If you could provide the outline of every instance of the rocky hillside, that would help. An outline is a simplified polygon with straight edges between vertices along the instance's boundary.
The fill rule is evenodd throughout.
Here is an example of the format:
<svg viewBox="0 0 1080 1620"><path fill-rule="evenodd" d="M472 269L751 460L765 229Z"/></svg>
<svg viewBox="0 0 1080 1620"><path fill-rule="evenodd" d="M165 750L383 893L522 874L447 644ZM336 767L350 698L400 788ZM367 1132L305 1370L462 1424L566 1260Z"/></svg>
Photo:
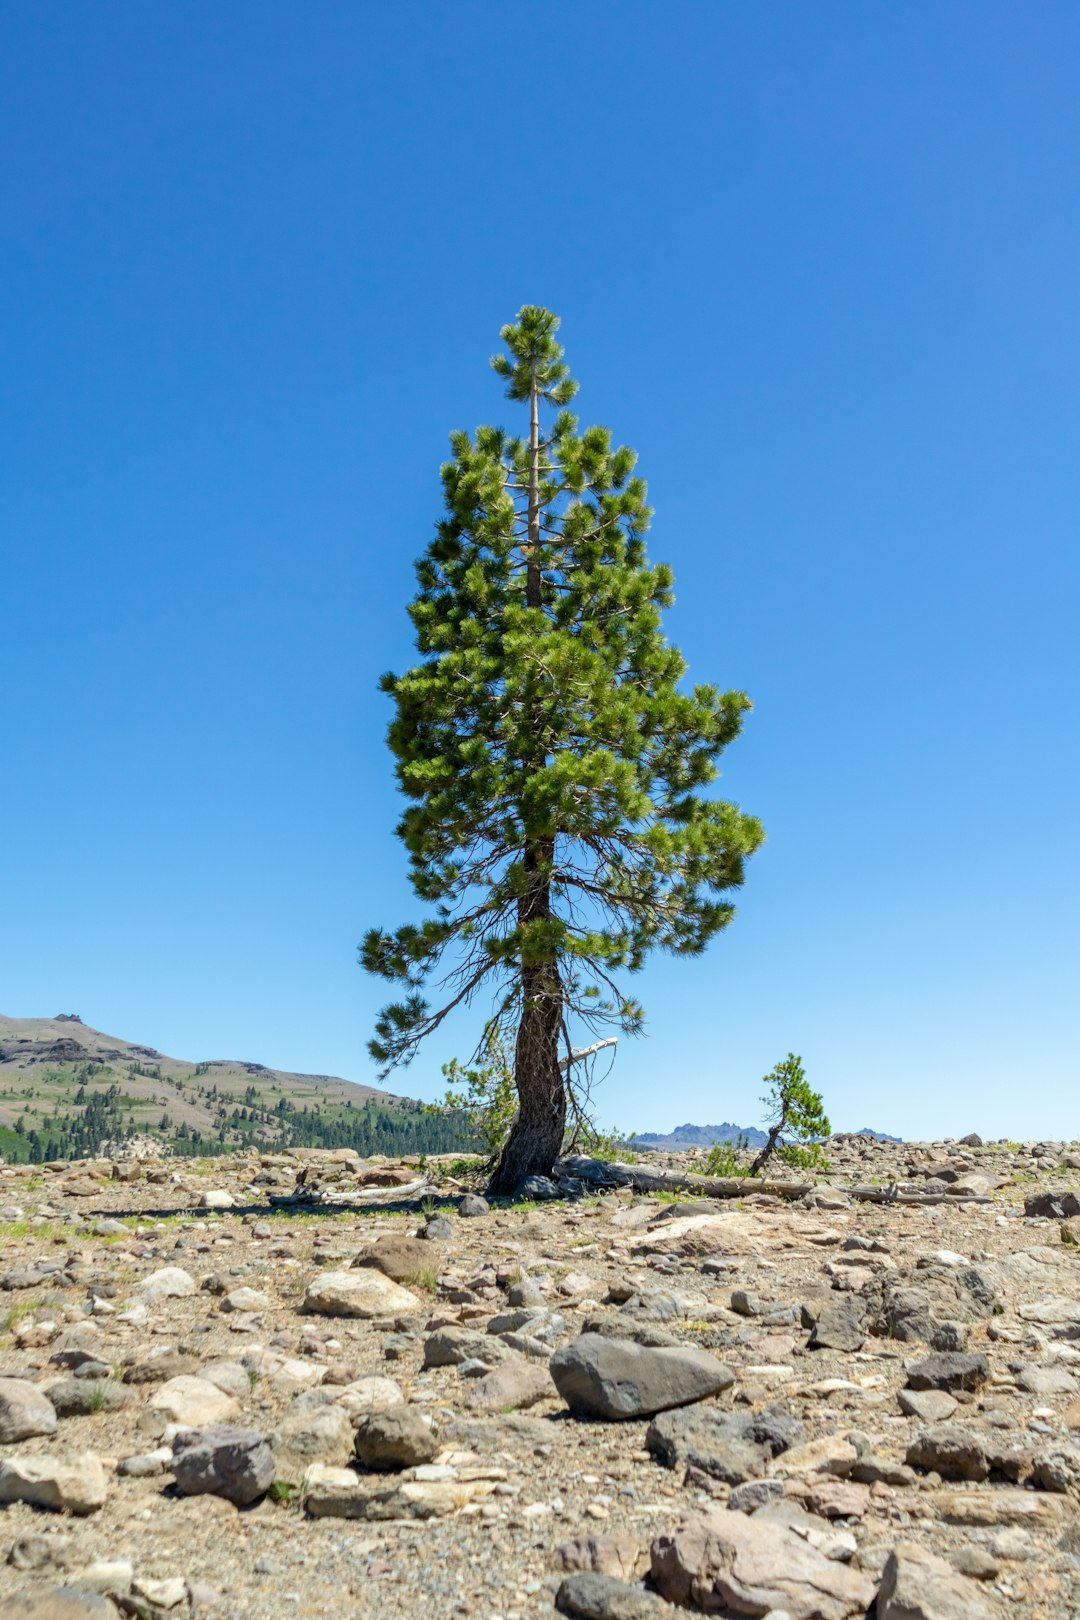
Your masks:
<svg viewBox="0 0 1080 1620"><path fill-rule="evenodd" d="M75 1015L23 1020L0 1016L0 1158L30 1163L77 1157L138 1139L144 1152L164 1145L175 1156L229 1151L242 1146L349 1146L361 1151L445 1151L469 1145L469 1135L452 1116L427 1114L419 1102L334 1077L283 1072L256 1062L218 1059L190 1062L166 1056L153 1047L126 1041L89 1027Z"/></svg>
<svg viewBox="0 0 1080 1620"><path fill-rule="evenodd" d="M492 1207L438 1167L365 1162L346 1152L236 1155L211 1161L0 1167L0 1324L0 1610L7 1620L261 1620L351 1613L388 1620L528 1620L558 1613L598 1620L675 1620L689 1613L819 1620L1066 1620L1080 1612L1080 1148L1054 1143L893 1144L848 1136L830 1141L828 1181L738 1185L738 1198L641 1193L689 1156L659 1155L630 1168L575 1161L529 1205Z"/></svg>

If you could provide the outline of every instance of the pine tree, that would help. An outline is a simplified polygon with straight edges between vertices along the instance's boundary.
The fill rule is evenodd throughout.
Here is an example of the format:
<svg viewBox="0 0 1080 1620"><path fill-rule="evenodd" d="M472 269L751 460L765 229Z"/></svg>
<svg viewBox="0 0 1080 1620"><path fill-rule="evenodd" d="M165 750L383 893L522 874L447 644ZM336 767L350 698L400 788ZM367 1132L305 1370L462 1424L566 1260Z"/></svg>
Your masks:
<svg viewBox="0 0 1080 1620"><path fill-rule="evenodd" d="M717 775L716 756L739 732L749 702L743 693L682 685L686 664L661 633L661 611L673 601L671 571L647 560L644 539L651 515L633 453L596 425L583 430L567 407L577 390L556 340L557 317L528 305L500 333L506 348L491 361L511 401L527 408L528 432L520 438L492 426L451 435L452 459L441 468L446 512L417 567L418 592L409 609L422 662L382 683L397 709L388 734L400 787L410 802L399 825L415 894L432 909L420 923L368 932L360 951L365 968L405 987L404 997L382 1010L370 1049L385 1070L407 1061L453 1009L490 991L487 1041L512 1033L518 1113L490 1190L511 1195L529 1173L549 1173L562 1145L566 1113L565 1068L574 1031L614 1023L627 1033L640 1030L644 1011L619 985L619 975L639 971L650 948L697 955L734 914L728 893L743 882L744 862L763 840L762 826L735 806L700 794ZM444 994L433 1008L423 992L434 978Z"/></svg>

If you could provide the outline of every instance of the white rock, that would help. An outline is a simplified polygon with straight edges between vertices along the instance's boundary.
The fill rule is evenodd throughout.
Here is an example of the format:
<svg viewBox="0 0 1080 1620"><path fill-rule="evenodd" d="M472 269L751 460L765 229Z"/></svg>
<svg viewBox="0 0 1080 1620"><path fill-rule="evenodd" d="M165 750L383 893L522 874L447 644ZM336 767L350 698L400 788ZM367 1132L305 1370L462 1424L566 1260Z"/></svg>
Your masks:
<svg viewBox="0 0 1080 1620"><path fill-rule="evenodd" d="M227 1313L247 1311L264 1311L272 1308L273 1302L268 1295L248 1287L240 1287L225 1295L220 1304L221 1311Z"/></svg>
<svg viewBox="0 0 1080 1620"><path fill-rule="evenodd" d="M416 1313L420 1305L416 1296L373 1267L360 1267L346 1271L331 1271L320 1273L309 1281L302 1309L307 1312L367 1319L388 1315Z"/></svg>
<svg viewBox="0 0 1080 1620"><path fill-rule="evenodd" d="M85 1514L95 1511L104 1504L107 1492L107 1477L99 1459L91 1453L83 1453L66 1462L47 1456L16 1456L5 1459L0 1465L0 1502L24 1502L54 1510Z"/></svg>
<svg viewBox="0 0 1080 1620"><path fill-rule="evenodd" d="M147 1406L170 1421L185 1427L198 1427L208 1424L231 1421L239 1415L238 1402L208 1379L189 1375L182 1375L165 1382L151 1397Z"/></svg>
<svg viewBox="0 0 1080 1620"><path fill-rule="evenodd" d="M130 1560L121 1558L111 1560L99 1559L70 1577L69 1584L77 1589L104 1594L126 1595L130 1592L133 1576L133 1565Z"/></svg>
<svg viewBox="0 0 1080 1620"><path fill-rule="evenodd" d="M181 1267L169 1266L155 1271L134 1284L132 1292L145 1302L150 1302L166 1298L192 1297L197 1291L194 1278Z"/></svg>
<svg viewBox="0 0 1080 1620"><path fill-rule="evenodd" d="M237 1201L235 1197L226 1190L220 1189L206 1190L200 1197L198 1207L213 1210L226 1210L236 1207Z"/></svg>
<svg viewBox="0 0 1080 1620"><path fill-rule="evenodd" d="M161 1608L170 1609L183 1602L187 1595L187 1585L184 1579L179 1576L166 1579L157 1579L141 1578L134 1582L134 1594Z"/></svg>
<svg viewBox="0 0 1080 1620"><path fill-rule="evenodd" d="M0 1381L0 1443L9 1444L33 1437L54 1434L57 1426L56 1412L45 1394L27 1379L2 1377Z"/></svg>
<svg viewBox="0 0 1080 1620"><path fill-rule="evenodd" d="M335 1403L343 1407L355 1424L365 1415L404 1404L404 1396L400 1387L394 1380L377 1375L370 1375L340 1387L335 1395Z"/></svg>

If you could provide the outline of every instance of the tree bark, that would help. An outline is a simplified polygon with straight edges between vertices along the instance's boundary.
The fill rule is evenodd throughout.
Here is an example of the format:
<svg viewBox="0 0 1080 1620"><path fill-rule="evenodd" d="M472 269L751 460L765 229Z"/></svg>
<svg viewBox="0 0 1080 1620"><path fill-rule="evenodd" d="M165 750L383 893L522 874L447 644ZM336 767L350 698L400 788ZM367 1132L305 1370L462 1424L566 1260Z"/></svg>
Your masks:
<svg viewBox="0 0 1080 1620"><path fill-rule="evenodd" d="M783 1128L784 1122L783 1118L770 1129L766 1142L750 1165L748 1174L752 1177L757 1176L764 1167L775 1150Z"/></svg>

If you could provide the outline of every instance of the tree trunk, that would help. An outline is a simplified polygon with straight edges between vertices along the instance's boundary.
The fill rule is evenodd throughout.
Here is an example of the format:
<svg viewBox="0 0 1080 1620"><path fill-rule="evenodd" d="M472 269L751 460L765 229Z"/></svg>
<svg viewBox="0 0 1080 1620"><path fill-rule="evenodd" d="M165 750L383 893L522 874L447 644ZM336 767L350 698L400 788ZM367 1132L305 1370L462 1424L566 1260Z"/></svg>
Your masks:
<svg viewBox="0 0 1080 1620"><path fill-rule="evenodd" d="M783 1119L770 1129L767 1140L751 1164L748 1172L749 1176L757 1176L764 1167L775 1150L783 1128Z"/></svg>
<svg viewBox="0 0 1080 1620"><path fill-rule="evenodd" d="M566 1091L558 1054L563 1014L563 988L557 959L523 961L521 966L522 1008L515 1050L515 1083L518 1095L518 1114L488 1190L495 1196L513 1196L528 1175L550 1175L562 1147L566 1113ZM530 451L526 559L526 606L539 608L543 606L540 546L539 441L538 396L534 370L530 399ZM521 928L551 916L550 874L556 845L553 836L531 837L526 829L522 866L528 882L518 904L518 921ZM534 755L524 763L526 771L543 768L547 757L543 728L543 708L538 699L532 704Z"/></svg>

